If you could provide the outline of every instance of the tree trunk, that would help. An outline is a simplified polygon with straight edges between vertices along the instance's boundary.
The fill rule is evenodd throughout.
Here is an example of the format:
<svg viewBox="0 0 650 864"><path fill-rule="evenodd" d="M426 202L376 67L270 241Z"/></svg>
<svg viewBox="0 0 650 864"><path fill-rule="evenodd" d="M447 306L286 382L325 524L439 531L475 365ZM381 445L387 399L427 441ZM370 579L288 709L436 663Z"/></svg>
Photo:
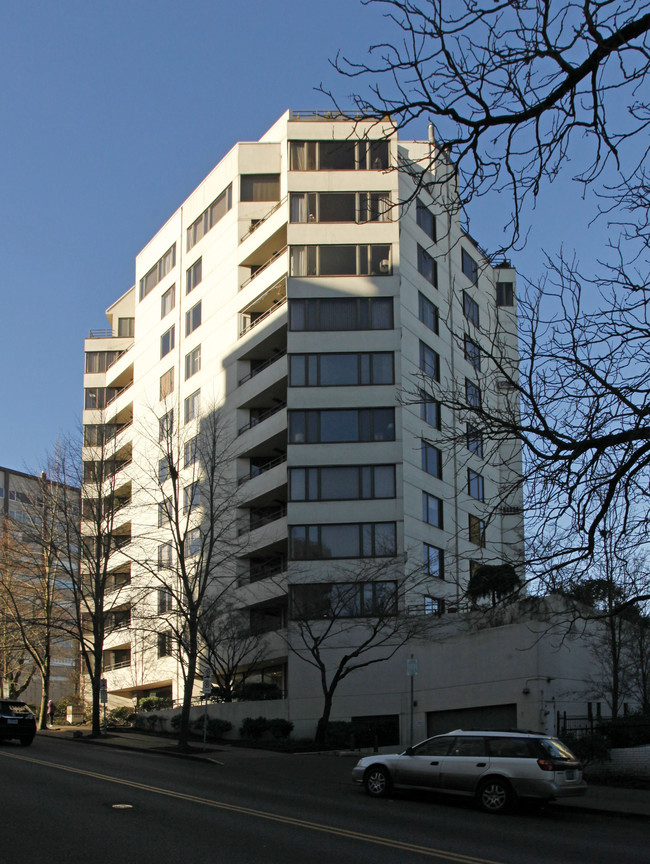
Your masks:
<svg viewBox="0 0 650 864"><path fill-rule="evenodd" d="M333 691L327 690L324 697L323 711L321 717L318 722L315 739L315 744L318 749L322 749L325 744L327 730L333 702Z"/></svg>
<svg viewBox="0 0 650 864"><path fill-rule="evenodd" d="M190 629L187 659L187 667L183 690L183 702L182 706L179 730L178 749L182 751L187 751L190 731L190 715L196 671L197 659L197 629L195 625L190 625Z"/></svg>

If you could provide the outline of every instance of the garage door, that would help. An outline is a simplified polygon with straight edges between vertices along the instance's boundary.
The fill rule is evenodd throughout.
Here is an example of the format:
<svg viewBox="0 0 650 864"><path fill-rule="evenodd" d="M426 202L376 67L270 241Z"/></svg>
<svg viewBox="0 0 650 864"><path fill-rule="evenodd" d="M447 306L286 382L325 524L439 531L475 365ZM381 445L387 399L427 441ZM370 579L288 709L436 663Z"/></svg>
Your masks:
<svg viewBox="0 0 650 864"><path fill-rule="evenodd" d="M517 707L515 702L510 704L493 705L434 712L427 712L427 737L448 732L457 729L483 729L496 730L513 729L517 727Z"/></svg>

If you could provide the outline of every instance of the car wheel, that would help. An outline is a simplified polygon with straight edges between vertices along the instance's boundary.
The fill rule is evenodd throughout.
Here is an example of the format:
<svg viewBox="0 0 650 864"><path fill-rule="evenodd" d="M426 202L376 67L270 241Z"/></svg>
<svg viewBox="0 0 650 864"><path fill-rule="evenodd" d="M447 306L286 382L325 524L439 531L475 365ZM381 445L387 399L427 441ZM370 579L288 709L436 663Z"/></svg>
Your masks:
<svg viewBox="0 0 650 864"><path fill-rule="evenodd" d="M28 737L30 738L21 738L20 741L21 746L29 746L31 745L33 741L33 737Z"/></svg>
<svg viewBox="0 0 650 864"><path fill-rule="evenodd" d="M483 811L494 814L505 812L512 804L514 795L511 788L507 781L500 778L491 778L484 781L479 785L477 793L477 802L479 806Z"/></svg>
<svg viewBox="0 0 650 864"><path fill-rule="evenodd" d="M373 766L366 771L364 779L365 788L368 794L374 797L383 797L389 794L391 785L390 781L390 777L386 769L381 766Z"/></svg>

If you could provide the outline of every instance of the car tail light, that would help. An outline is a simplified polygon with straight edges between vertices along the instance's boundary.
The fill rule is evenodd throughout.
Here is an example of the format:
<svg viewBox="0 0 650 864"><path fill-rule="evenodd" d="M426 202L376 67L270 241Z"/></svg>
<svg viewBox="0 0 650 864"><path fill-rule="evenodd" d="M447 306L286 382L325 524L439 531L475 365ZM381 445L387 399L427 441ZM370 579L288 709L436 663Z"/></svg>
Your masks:
<svg viewBox="0 0 650 864"><path fill-rule="evenodd" d="M547 771L552 772L556 771L554 763L550 760L539 758L537 762L542 771Z"/></svg>

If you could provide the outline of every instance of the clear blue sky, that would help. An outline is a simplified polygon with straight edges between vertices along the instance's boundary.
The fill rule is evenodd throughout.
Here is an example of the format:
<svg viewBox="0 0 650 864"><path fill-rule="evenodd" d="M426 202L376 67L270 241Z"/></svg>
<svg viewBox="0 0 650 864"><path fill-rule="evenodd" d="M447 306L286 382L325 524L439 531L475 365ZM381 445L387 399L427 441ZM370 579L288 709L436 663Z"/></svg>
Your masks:
<svg viewBox="0 0 650 864"><path fill-rule="evenodd" d="M370 43L393 39L396 33L377 7L363 7L358 0L241 0L232 3L225 0L114 0L110 4L81 0L25 0L4 5L0 35L0 188L3 194L0 215L0 323L2 354L0 385L0 464L22 470L39 470L60 434L72 433L80 422L82 400L83 340L89 329L106 327L104 309L134 283L134 256L236 141L257 139L286 109L329 108L326 98L314 89L322 82L336 92L342 105L354 85L338 77L328 62L339 50L354 58L364 57ZM535 211L536 228L525 254L512 256L517 268L532 276L540 261L540 244L551 250L561 241L588 251L590 241L577 191L564 190L558 213L558 188ZM476 216L472 231L485 248L497 245L499 237L488 237L498 197ZM409 130L413 137L427 137L423 128Z"/></svg>

